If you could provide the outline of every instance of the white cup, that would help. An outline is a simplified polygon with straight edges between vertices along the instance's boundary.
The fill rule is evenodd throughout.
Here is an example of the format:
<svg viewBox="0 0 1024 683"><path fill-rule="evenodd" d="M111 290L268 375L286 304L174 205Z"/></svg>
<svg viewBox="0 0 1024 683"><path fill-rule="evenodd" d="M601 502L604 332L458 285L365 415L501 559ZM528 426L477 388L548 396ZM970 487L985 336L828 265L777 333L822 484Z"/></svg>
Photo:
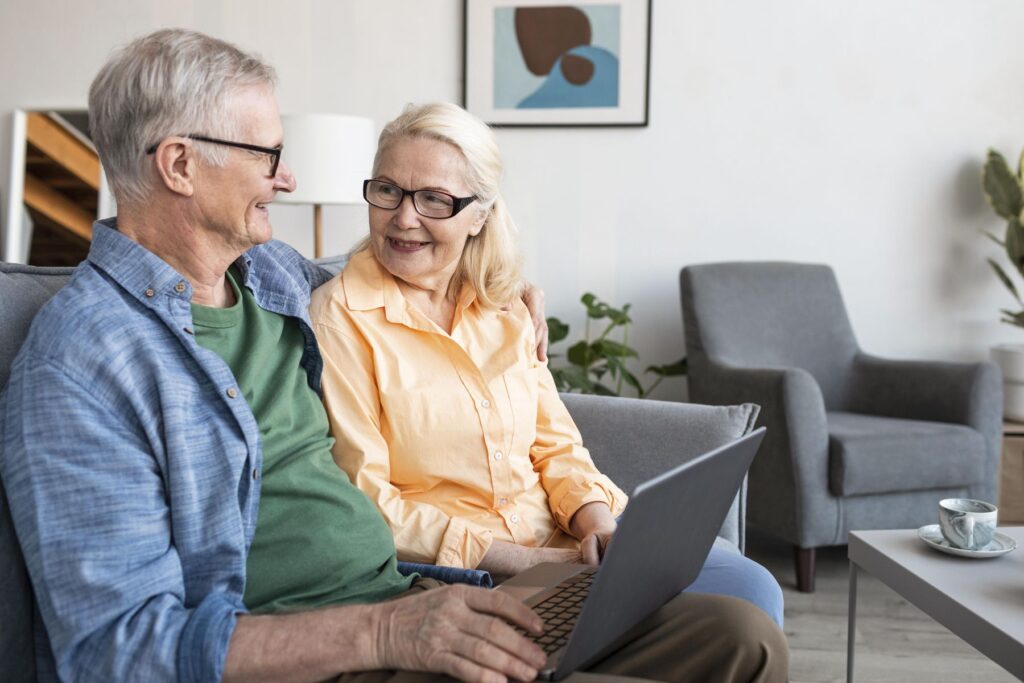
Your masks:
<svg viewBox="0 0 1024 683"><path fill-rule="evenodd" d="M969 550L980 550L991 542L996 529L997 519L997 507L993 504L978 500L959 498L949 498L939 502L939 519L943 537L954 547Z"/></svg>

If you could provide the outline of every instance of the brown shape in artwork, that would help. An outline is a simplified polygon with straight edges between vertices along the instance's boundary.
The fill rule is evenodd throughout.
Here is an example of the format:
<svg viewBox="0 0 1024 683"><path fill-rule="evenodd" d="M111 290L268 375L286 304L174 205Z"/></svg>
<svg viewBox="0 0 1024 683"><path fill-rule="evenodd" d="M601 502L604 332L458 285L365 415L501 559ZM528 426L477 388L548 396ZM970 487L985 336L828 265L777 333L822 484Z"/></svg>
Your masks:
<svg viewBox="0 0 1024 683"><path fill-rule="evenodd" d="M578 86L586 84L592 77L595 71L595 67L592 61L584 57L570 54L566 54L563 58L560 64L562 73L566 80L570 83Z"/></svg>
<svg viewBox="0 0 1024 683"><path fill-rule="evenodd" d="M547 75L557 60L570 49L582 45L589 45L592 38L592 32L589 20L584 12L576 8L567 6L550 7L518 8L515 11L515 24L517 39L527 67L531 73L538 76Z"/></svg>

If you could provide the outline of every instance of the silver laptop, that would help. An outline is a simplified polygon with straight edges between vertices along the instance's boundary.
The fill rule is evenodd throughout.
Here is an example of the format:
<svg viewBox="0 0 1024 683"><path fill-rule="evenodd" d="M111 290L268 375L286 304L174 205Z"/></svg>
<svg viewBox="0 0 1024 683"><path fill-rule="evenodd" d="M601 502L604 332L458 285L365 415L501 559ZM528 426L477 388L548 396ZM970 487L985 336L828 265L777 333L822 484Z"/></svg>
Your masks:
<svg viewBox="0 0 1024 683"><path fill-rule="evenodd" d="M530 605L545 621L545 635L533 638L548 654L548 662L538 677L555 681L600 659L617 639L696 580L720 528L765 433L763 426L741 439L700 456L636 487L599 568L578 564L542 563L497 587Z"/></svg>

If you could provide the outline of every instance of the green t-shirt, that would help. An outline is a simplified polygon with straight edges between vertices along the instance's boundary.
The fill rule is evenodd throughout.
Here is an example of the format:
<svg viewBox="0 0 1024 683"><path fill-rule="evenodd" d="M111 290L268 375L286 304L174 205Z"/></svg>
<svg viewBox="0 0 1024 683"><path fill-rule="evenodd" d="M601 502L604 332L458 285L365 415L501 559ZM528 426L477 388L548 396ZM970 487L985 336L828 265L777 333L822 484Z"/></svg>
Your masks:
<svg viewBox="0 0 1024 683"><path fill-rule="evenodd" d="M332 459L328 417L317 393L308 385L306 372L299 364L305 343L298 321L260 308L251 291L238 285L242 278L233 266L227 276L236 296L236 304L228 309L191 305L197 343L221 356L231 369L258 423L263 453L261 500L255 535L248 556L244 603L252 612L275 612L341 604L377 602L407 589L412 580L398 573L396 552L390 529L372 502L348 478Z"/></svg>

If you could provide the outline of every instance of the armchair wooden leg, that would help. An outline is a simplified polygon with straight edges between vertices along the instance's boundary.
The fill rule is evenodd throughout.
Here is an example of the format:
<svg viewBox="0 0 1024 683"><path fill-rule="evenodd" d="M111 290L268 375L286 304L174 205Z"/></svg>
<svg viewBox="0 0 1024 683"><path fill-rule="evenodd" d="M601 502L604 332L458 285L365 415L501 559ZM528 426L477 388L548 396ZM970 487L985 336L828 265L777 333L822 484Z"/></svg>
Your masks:
<svg viewBox="0 0 1024 683"><path fill-rule="evenodd" d="M794 546L794 559L797 581L797 587L798 591L808 593L813 593L815 589L815 570L816 548L802 548L798 546Z"/></svg>

